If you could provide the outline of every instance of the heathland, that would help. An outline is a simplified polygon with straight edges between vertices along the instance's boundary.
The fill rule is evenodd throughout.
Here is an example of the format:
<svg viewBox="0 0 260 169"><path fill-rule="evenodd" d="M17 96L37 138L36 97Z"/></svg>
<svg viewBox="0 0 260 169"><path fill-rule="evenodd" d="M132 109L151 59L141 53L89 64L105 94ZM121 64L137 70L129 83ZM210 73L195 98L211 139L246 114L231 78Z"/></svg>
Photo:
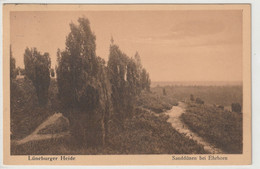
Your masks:
<svg viewBox="0 0 260 169"><path fill-rule="evenodd" d="M182 114L181 119L189 128L214 146L220 148L227 153L242 153L242 113L234 112L216 107L220 103L224 102L223 106L229 107L234 102L238 102L242 95L242 86L205 86L201 87L195 86L170 86L164 87L158 86L154 88L151 88L151 92L144 92L138 97L134 115L132 118L126 120L122 127L111 126L113 130L109 134L109 143L104 147L97 147L93 148L89 147L84 149L75 147L70 143L74 140L68 135L61 138L57 138L35 141L31 141L21 145L12 144L12 154L174 154L207 153L204 149L202 145L175 130L167 120L169 118L165 113L180 101L189 100L185 102L187 106L186 113ZM11 122L12 140L19 140L29 135L42 123L50 116L58 112L62 112L58 96L58 91L56 79L52 79L50 85L48 103L47 107L39 107L34 89L31 82L27 78L15 79L15 87L12 98ZM61 121L50 127L46 133L57 133L69 130L66 122ZM204 105L189 101L190 93L195 93L205 101ZM227 97L222 97L224 92ZM209 100L206 99L211 96Z"/></svg>
<svg viewBox="0 0 260 169"><path fill-rule="evenodd" d="M242 153L242 85L222 86L192 86L172 85L151 87L151 80L148 72L142 65L140 56L137 51L134 56L129 57L120 50L119 46L115 44L112 37L111 40L109 58L107 62L96 54L95 36L91 29L87 18L78 18L78 25L70 23L70 32L66 38L64 50L57 49L57 65L55 69L51 68L51 60L48 52L42 53L34 47L25 49L24 56L24 68L16 67L10 46L10 68L11 136L11 155L21 154L25 155L76 154L198 154L213 153L206 149L204 144L189 136L191 134L181 132L170 122L167 111L172 110L181 102L185 110L180 116L176 116L183 125L190 129L186 131L193 132L213 147L219 148L224 153Z"/></svg>

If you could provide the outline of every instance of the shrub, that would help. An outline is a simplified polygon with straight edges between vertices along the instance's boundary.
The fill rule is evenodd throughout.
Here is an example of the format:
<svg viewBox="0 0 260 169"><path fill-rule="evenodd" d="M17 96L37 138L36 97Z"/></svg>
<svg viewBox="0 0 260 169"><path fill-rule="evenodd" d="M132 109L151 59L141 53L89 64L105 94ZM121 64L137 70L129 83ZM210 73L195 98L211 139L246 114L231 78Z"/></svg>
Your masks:
<svg viewBox="0 0 260 169"><path fill-rule="evenodd" d="M223 105L219 105L218 108L222 110L224 110L224 106Z"/></svg>
<svg viewBox="0 0 260 169"><path fill-rule="evenodd" d="M167 95L165 88L163 88L163 95Z"/></svg>
<svg viewBox="0 0 260 169"><path fill-rule="evenodd" d="M241 109L241 105L238 103L232 103L231 106L231 108L233 112L237 112L240 113L242 108Z"/></svg>
<svg viewBox="0 0 260 169"><path fill-rule="evenodd" d="M196 103L199 104L204 104L204 101L202 99L198 98L196 98Z"/></svg>
<svg viewBox="0 0 260 169"><path fill-rule="evenodd" d="M191 93L190 97L190 101L194 101L195 100L193 95Z"/></svg>

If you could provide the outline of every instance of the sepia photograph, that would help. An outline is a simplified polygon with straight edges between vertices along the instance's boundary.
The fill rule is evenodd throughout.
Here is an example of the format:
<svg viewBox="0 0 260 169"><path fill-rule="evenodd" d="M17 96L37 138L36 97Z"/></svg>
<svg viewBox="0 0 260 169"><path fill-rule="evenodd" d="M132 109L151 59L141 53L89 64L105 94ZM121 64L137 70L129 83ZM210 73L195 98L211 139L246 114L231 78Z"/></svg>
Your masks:
<svg viewBox="0 0 260 169"><path fill-rule="evenodd" d="M5 25L4 39L4 63L9 63L4 69L5 78L4 82L8 92L4 99L8 108L4 110L5 128L4 136L7 143L5 149L9 158L24 157L27 164L42 161L48 162L53 161L77 161L78 157L105 157L122 156L126 158L148 155L166 155L167 163L188 161L192 163L205 160L209 164L225 162L244 159L247 164L251 161L251 107L250 55L248 39L250 23L249 19L250 5L225 5L221 7L216 5L197 6L173 5L81 5L21 5L6 4L4 8ZM139 161L130 164L147 164Z"/></svg>

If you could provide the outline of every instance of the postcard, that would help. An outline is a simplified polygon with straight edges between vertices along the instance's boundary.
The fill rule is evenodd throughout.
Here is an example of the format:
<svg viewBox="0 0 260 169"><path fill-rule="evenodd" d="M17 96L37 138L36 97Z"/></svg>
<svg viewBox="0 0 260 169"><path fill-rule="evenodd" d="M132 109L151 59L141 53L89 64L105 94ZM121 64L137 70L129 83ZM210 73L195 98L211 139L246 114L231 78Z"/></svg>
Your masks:
<svg viewBox="0 0 260 169"><path fill-rule="evenodd" d="M3 76L4 100L3 122L4 126L3 147L3 161L5 165L247 165L251 164L251 8L250 4L105 4L94 5L88 4L68 5L64 4L3 4Z"/></svg>

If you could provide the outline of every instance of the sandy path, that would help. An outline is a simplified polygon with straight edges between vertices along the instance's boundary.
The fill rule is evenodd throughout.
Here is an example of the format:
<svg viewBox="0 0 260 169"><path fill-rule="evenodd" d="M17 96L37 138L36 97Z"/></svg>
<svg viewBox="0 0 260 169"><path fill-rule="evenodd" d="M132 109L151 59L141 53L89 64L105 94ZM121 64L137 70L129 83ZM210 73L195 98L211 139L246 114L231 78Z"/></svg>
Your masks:
<svg viewBox="0 0 260 169"><path fill-rule="evenodd" d="M185 114L185 105L183 102L179 102L179 105L177 106L173 106L173 108L165 113L171 117L168 120L176 130L180 133L182 133L189 137L191 139L196 140L199 144L203 145L205 150L213 154L223 154L223 153L220 149L216 148L207 142L202 139L204 138L202 138L195 133L188 129L188 127L181 121L180 117L184 112Z"/></svg>
<svg viewBox="0 0 260 169"><path fill-rule="evenodd" d="M20 140L14 141L13 142L14 144L19 145L24 144L30 141L43 140L48 139L57 138L65 136L69 134L68 132L64 132L53 134L38 134L38 132L42 129L43 129L48 126L48 125L53 124L61 117L62 117L62 114L60 113L55 113L47 119L34 130L31 134Z"/></svg>

